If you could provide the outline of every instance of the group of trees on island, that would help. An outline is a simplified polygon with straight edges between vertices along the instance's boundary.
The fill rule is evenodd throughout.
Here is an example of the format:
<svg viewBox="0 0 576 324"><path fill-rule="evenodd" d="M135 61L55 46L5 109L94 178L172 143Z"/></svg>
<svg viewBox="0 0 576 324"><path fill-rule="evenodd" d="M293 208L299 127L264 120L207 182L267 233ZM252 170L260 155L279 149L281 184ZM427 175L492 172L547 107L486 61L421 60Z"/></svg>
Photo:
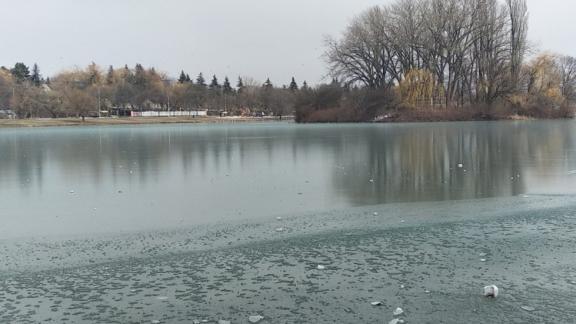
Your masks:
<svg viewBox="0 0 576 324"><path fill-rule="evenodd" d="M86 67L60 73L49 79L43 78L36 63L31 69L23 63L17 63L12 69L0 67L0 109L10 108L21 118L40 117L88 116L111 110L207 110L235 115L268 115L281 116L295 114L296 120L302 122L324 122L415 119L459 119L504 118L514 115L540 117L573 117L573 106L576 101L576 58L548 53L537 54L528 44L528 8L525 0L397 0L391 4L369 8L354 19L339 39L327 39L325 56L332 79L330 83L310 87L304 82L300 87L294 78L287 85L276 87L269 79L262 83L246 77L232 80L215 76L207 78L201 73L192 77L183 70L175 81L164 73L140 65L102 68L93 63Z"/></svg>
<svg viewBox="0 0 576 324"><path fill-rule="evenodd" d="M96 116L101 112L115 110L131 111L162 110L206 110L233 115L263 115L284 116L293 114L296 97L299 92L308 88L306 81L300 87L293 77L288 85L277 87L269 79L262 84L250 78L238 78L233 86L227 76L221 81L214 75L208 82L202 73L193 79L183 71L177 80L171 80L167 74L136 64L133 69L127 66L117 69L111 66L105 70L93 63L85 67L59 73L51 78L43 78L36 63L32 69L22 63L17 63L12 69L0 67L0 109L10 108L19 118L42 117L65 117L74 116L81 117Z"/></svg>
<svg viewBox="0 0 576 324"><path fill-rule="evenodd" d="M297 118L304 121L351 121L371 119L379 116L410 115L426 119L440 113L441 118L497 118L516 114L538 117L563 117L572 115L572 105L576 99L576 60L572 57L545 53L536 55L527 42L528 20L528 8L525 0L398 0L388 5L370 8L354 19L339 39L328 39L326 57L332 76L340 80L344 90L324 85L315 91L316 98L329 97L328 101L309 100L306 105L298 107Z"/></svg>

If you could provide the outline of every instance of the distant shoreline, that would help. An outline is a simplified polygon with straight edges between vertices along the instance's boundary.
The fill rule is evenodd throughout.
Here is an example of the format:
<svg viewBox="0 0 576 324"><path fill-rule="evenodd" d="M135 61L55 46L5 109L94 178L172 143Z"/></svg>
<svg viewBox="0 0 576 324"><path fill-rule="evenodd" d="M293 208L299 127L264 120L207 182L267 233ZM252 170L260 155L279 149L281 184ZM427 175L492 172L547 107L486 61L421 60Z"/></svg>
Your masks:
<svg viewBox="0 0 576 324"><path fill-rule="evenodd" d="M280 120L279 117L184 117L129 117L115 118L108 117L104 118L87 118L83 122L81 118L43 118L21 119L0 119L0 128L50 127L77 126L102 126L125 125L140 125L163 124L221 124L230 123L253 123L279 121L293 121L293 117L284 117Z"/></svg>

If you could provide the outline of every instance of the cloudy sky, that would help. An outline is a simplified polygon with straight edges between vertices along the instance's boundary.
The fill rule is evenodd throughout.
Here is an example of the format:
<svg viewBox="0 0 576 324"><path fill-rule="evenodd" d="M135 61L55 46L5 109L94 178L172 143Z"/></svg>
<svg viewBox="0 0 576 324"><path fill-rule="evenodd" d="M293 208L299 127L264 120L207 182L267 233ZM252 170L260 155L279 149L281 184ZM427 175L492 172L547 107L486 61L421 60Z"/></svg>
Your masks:
<svg viewBox="0 0 576 324"><path fill-rule="evenodd" d="M0 0L2 15L0 19L0 65L10 66L19 60L31 65L36 61L45 75L76 66L84 66L93 61L103 66L141 63L146 66L151 66L175 76L183 69L193 76L203 71L206 75L251 76L260 81L269 76L276 84L288 83L291 76L314 83L321 81L327 72L321 57L323 40L326 35L336 35L343 30L352 17L371 5L384 4L390 0L144 0ZM575 22L576 0L528 0L531 18L530 40L540 48L576 56L576 26Z"/></svg>

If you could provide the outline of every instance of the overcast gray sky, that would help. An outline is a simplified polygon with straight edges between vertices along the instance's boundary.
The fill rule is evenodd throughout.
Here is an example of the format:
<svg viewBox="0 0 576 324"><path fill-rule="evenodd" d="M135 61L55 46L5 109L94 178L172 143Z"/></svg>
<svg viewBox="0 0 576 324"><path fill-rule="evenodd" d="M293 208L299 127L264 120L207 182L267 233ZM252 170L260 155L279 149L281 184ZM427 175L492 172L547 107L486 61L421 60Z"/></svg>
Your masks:
<svg viewBox="0 0 576 324"><path fill-rule="evenodd" d="M146 66L153 66L176 77L182 68L193 77L200 72L210 75L229 76L233 79L240 75L262 80L269 76L275 84L288 83L292 74L300 81L319 82L326 73L325 65L321 58L324 35L336 35L343 30L352 17L371 5L384 4L390 0L149 0L0 0L1 15L0 22L0 65L10 66L20 61L30 65L37 62L45 76L73 66L84 66L93 61L103 66L141 63ZM576 56L576 0L528 0L531 18L530 39L541 48Z"/></svg>

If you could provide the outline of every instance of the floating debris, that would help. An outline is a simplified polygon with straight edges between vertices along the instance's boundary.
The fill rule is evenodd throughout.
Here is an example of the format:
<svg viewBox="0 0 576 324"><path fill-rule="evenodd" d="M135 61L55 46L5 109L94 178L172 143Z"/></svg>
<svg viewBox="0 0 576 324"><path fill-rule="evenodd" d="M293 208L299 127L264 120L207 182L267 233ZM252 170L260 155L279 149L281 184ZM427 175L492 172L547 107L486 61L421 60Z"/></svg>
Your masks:
<svg viewBox="0 0 576 324"><path fill-rule="evenodd" d="M464 166L464 165L460 163L461 164L456 165L459 167L457 168L463 168Z"/></svg>
<svg viewBox="0 0 576 324"><path fill-rule="evenodd" d="M403 314L404 312L402 308L398 307L393 313L394 316L399 316Z"/></svg>
<svg viewBox="0 0 576 324"><path fill-rule="evenodd" d="M152 320L151 323L154 324L159 324L162 322L159 320Z"/></svg>
<svg viewBox="0 0 576 324"><path fill-rule="evenodd" d="M284 232L284 228L282 227L278 227L280 228L276 228L275 231L278 232Z"/></svg>
<svg viewBox="0 0 576 324"><path fill-rule="evenodd" d="M250 316L249 318L249 322L253 323L257 323L264 319L264 317L259 315L255 315L257 316Z"/></svg>
<svg viewBox="0 0 576 324"><path fill-rule="evenodd" d="M479 260L482 262L486 262L488 260L483 258Z"/></svg>
<svg viewBox="0 0 576 324"><path fill-rule="evenodd" d="M531 312L532 312L536 310L535 308L528 306L523 306L520 308L526 311Z"/></svg>
<svg viewBox="0 0 576 324"><path fill-rule="evenodd" d="M404 323L404 320L400 319L394 319L390 321L389 324L400 324Z"/></svg>
<svg viewBox="0 0 576 324"><path fill-rule="evenodd" d="M378 212L374 212L373 214L374 216L378 216L380 214Z"/></svg>
<svg viewBox="0 0 576 324"><path fill-rule="evenodd" d="M400 285L400 288L403 289L405 288L405 285Z"/></svg>
<svg viewBox="0 0 576 324"><path fill-rule="evenodd" d="M374 301L376 302L371 302L371 305L374 306L381 306L384 304L380 301Z"/></svg>
<svg viewBox="0 0 576 324"><path fill-rule="evenodd" d="M74 194L76 192L74 190L70 190L69 192L70 194Z"/></svg>
<svg viewBox="0 0 576 324"><path fill-rule="evenodd" d="M323 265L318 265L317 268L319 270L324 270L327 268Z"/></svg>
<svg viewBox="0 0 576 324"><path fill-rule="evenodd" d="M484 287L484 296L486 297L497 298L499 294L499 289L497 286L493 285L489 286Z"/></svg>
<svg viewBox="0 0 576 324"><path fill-rule="evenodd" d="M166 296L158 296L157 299L161 301L169 300L168 299L168 297Z"/></svg>
<svg viewBox="0 0 576 324"><path fill-rule="evenodd" d="M374 183L376 181L374 179L370 179L369 181L370 183Z"/></svg>
<svg viewBox="0 0 576 324"><path fill-rule="evenodd" d="M280 221L284 219L281 217L276 217L276 220Z"/></svg>

